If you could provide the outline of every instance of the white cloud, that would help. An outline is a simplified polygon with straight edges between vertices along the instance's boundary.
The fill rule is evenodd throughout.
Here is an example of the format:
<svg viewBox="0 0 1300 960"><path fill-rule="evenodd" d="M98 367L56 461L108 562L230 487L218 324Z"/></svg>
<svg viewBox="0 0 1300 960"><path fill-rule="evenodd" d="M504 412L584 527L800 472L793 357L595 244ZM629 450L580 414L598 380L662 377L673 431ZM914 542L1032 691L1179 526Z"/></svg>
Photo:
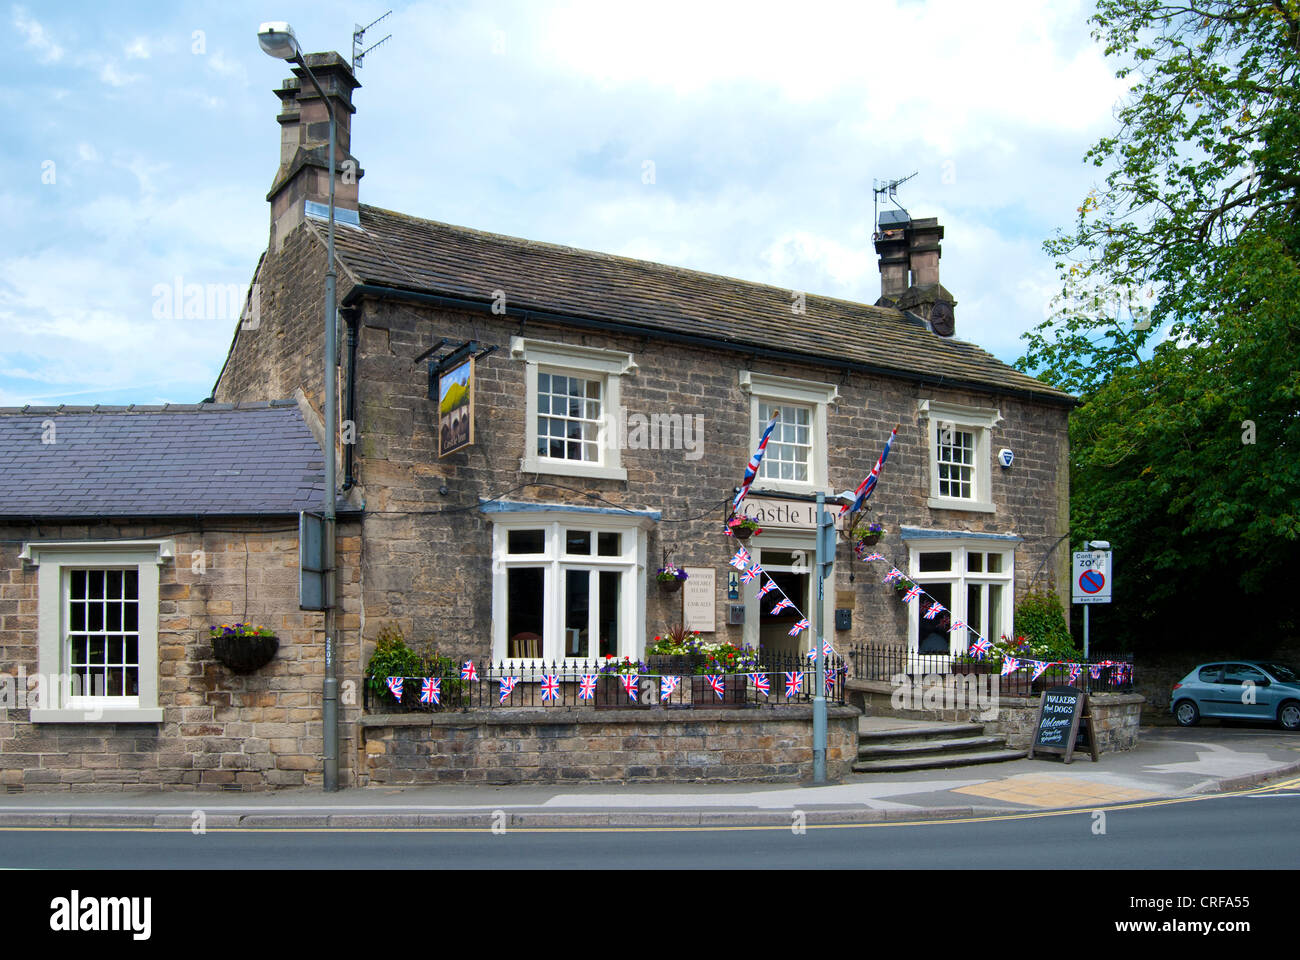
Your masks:
<svg viewBox="0 0 1300 960"><path fill-rule="evenodd" d="M137 59L149 59L151 55L150 43L147 37L137 37L128 44L124 49L124 55L128 60Z"/></svg>
<svg viewBox="0 0 1300 960"><path fill-rule="evenodd" d="M142 75L123 73L113 61L107 61L102 65L99 75L102 82L114 87L122 87L141 80Z"/></svg>
<svg viewBox="0 0 1300 960"><path fill-rule="evenodd" d="M12 21L14 26L23 37L26 45L36 51L41 62L48 63L56 62L62 59L64 51L50 36L42 24L31 17L25 7L15 5L12 9Z"/></svg>

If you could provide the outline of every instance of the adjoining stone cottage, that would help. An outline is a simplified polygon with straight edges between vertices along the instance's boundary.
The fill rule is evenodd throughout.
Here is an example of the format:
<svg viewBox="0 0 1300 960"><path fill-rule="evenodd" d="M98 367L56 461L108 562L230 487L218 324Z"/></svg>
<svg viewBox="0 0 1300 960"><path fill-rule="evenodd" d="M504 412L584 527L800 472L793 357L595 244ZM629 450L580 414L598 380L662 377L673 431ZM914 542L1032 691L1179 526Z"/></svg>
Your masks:
<svg viewBox="0 0 1300 960"><path fill-rule="evenodd" d="M712 585L693 613L712 627L711 637L791 654L806 647L743 586L730 583L726 562L735 542L721 535L724 510L766 420L779 409L778 429L745 506L764 526L748 550L811 617L814 495L856 487L895 425L901 427L870 514L888 529L878 548L965 621L994 637L1011 630L1015 599L1031 585L1064 584L1068 556L1057 550L1068 524L1067 416L1075 400L955 338L954 297L938 282L943 229L934 219L896 222L879 234L882 297L874 307L648 262L486 233L363 205L350 130L356 81L344 59L333 53L307 57L339 116L341 155L337 222L340 319L339 418L347 441L334 444L349 515L339 678L359 687L375 638L388 625L456 660L517 664L644 655L648 639L683 621L683 594L660 590L653 573L667 560ZM746 710L715 718L601 721L579 711L562 720L509 712L365 719L355 704L345 709L344 783L466 780L806 777L807 741ZM213 394L218 405L301 399L309 421L320 421L326 197L326 109L310 85L297 75L280 86L280 166L269 194L272 232L250 289L250 317L240 324ZM842 547L824 598L829 637L838 650L865 639L957 655L966 641L924 622ZM440 457L439 404L429 365L462 345L473 357L471 443ZM312 710L320 704L315 662L277 658L258 674L272 691L300 682ZM316 627L288 592L258 596L262 618L291 617ZM850 761L853 710L832 731L831 776ZM101 733L101 752L152 750L137 732ZM178 644L177 676L203 676L201 646ZM24 719L9 734L29 740L47 734ZM236 785L272 785L280 778L236 776ZM240 733L193 732L235 744ZM1014 466L998 466L1001 449L1014 451Z"/></svg>

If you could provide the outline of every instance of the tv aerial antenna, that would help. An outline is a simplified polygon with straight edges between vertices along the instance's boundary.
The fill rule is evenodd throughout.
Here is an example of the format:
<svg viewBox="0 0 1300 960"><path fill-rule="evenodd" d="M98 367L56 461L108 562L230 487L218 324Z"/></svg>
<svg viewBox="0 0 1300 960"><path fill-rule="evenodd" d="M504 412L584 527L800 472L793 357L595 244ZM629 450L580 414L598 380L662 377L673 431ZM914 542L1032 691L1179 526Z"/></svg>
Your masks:
<svg viewBox="0 0 1300 960"><path fill-rule="evenodd" d="M369 47L364 47L364 39L365 33L377 24L391 15L392 11L390 10L366 26L354 25L352 63L353 73L363 65L365 56L393 37L390 33Z"/></svg>
<svg viewBox="0 0 1300 960"><path fill-rule="evenodd" d="M910 219L910 214L896 199L899 186L918 175L919 171L905 177L883 181L873 179L873 222L875 226L876 235L879 235L879 204L882 196L891 201Z"/></svg>

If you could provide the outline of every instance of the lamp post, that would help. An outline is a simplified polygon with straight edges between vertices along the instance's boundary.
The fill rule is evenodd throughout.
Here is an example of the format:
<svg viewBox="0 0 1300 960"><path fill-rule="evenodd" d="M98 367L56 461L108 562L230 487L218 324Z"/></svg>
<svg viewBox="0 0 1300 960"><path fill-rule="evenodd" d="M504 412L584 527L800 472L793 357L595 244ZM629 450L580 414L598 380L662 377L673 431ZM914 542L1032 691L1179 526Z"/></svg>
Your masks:
<svg viewBox="0 0 1300 960"><path fill-rule="evenodd" d="M325 672L323 684L323 771L324 789L331 792L339 790L338 689L333 642L336 628L335 575L335 507L336 485L335 441L337 432L336 387L337 348L336 333L335 206L335 183L336 117L333 105L306 63L291 26L285 22L267 22L259 27L258 38L261 48L270 56L294 63L302 70L325 105L329 120L328 170L329 184L327 259L324 318L325 327L324 410L326 448L324 452L325 488L323 511L323 544L326 573L325 606Z"/></svg>

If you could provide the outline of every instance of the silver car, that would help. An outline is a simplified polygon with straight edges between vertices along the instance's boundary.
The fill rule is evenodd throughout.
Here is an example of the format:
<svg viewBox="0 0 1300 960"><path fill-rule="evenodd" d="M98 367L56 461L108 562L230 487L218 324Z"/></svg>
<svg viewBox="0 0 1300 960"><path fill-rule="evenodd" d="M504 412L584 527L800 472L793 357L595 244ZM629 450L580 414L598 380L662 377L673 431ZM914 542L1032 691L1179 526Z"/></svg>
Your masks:
<svg viewBox="0 0 1300 960"><path fill-rule="evenodd" d="M1179 725L1192 726L1204 718L1275 722L1286 730L1300 730L1300 673L1286 665L1271 661L1240 660L1202 664L1173 687L1169 707Z"/></svg>

